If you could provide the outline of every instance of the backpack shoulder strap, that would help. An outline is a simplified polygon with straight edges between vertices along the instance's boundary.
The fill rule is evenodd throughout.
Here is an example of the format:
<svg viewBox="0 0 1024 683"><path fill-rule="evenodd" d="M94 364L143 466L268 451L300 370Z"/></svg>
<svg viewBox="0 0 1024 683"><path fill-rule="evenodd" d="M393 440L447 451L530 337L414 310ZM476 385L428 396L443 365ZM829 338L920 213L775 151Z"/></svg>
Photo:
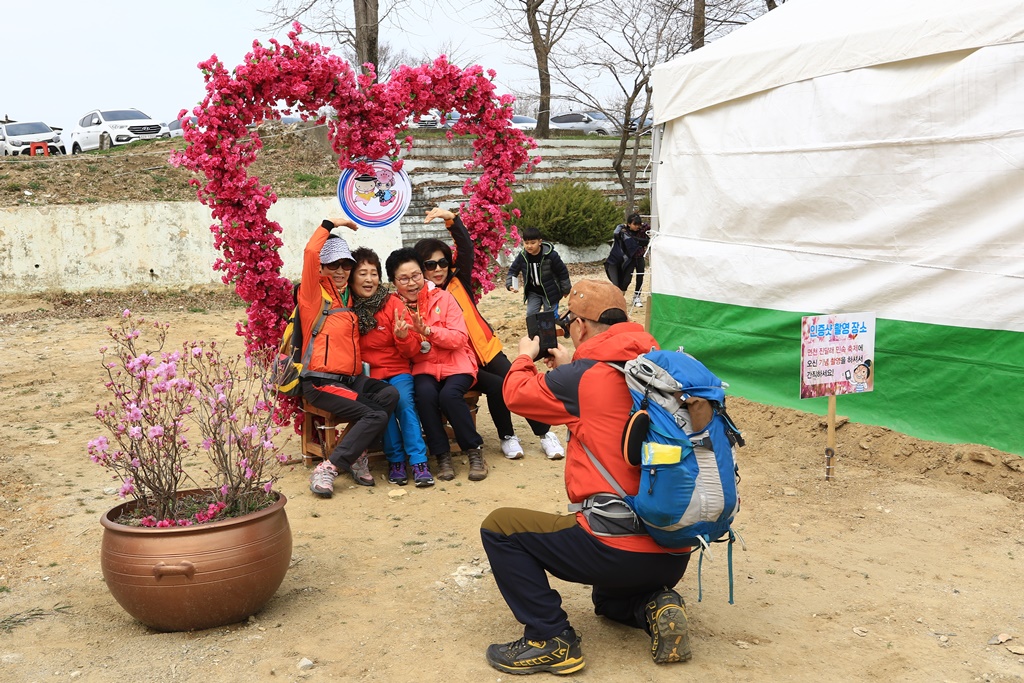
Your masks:
<svg viewBox="0 0 1024 683"><path fill-rule="evenodd" d="M571 435L579 441L588 457L595 467L607 482L621 498L625 498L627 495L621 486L604 466L600 462L588 447L576 435ZM569 512L576 512L582 509L583 503L569 504Z"/></svg>

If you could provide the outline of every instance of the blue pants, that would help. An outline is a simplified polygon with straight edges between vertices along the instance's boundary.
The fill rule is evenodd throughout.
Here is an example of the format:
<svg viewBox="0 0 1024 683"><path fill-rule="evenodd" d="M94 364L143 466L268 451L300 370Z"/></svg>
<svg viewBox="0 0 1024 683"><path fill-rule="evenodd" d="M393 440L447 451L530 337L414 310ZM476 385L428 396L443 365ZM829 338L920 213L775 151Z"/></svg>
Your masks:
<svg viewBox="0 0 1024 683"><path fill-rule="evenodd" d="M403 373L385 380L398 391L399 396L397 405L389 420L383 436L383 446L388 462L405 462L407 457L410 464L418 464L427 462L427 452L416 408L413 376L409 373Z"/></svg>

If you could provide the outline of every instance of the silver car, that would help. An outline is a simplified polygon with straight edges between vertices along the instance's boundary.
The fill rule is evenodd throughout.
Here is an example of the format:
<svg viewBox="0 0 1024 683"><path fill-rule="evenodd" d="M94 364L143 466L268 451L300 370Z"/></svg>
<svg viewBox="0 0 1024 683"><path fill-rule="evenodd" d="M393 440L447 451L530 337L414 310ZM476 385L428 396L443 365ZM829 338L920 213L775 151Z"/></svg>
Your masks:
<svg viewBox="0 0 1024 683"><path fill-rule="evenodd" d="M551 117L549 128L553 130L573 130L589 134L610 135L616 132L616 127L605 115L599 112L572 112Z"/></svg>

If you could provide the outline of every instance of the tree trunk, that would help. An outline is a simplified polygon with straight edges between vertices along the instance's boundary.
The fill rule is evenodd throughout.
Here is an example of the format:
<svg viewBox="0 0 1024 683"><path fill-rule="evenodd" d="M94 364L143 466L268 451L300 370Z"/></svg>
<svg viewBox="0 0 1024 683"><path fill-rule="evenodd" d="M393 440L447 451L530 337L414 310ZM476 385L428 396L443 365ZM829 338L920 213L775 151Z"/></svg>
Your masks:
<svg viewBox="0 0 1024 683"><path fill-rule="evenodd" d="M536 59L539 79L539 98L537 122L533 137L544 139L549 138L549 127L551 96L551 81L549 67L549 49L544 40L538 19L538 13L545 0L529 0L526 5L526 15Z"/></svg>
<svg viewBox="0 0 1024 683"><path fill-rule="evenodd" d="M704 46L706 29L706 5L705 0L694 0L691 34L691 51L696 50ZM770 4L773 0L767 0Z"/></svg>
<svg viewBox="0 0 1024 683"><path fill-rule="evenodd" d="M375 69L378 68L379 59L378 40L379 14L379 5L378 0L353 0L356 38L355 43L356 56L360 66L367 63L373 64Z"/></svg>

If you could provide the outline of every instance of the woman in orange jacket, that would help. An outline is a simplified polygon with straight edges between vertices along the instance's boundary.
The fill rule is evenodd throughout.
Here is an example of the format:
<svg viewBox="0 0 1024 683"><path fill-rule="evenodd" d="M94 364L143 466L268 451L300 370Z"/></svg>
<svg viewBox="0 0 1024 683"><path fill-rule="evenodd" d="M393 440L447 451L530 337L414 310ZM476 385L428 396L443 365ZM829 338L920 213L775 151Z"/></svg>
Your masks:
<svg viewBox="0 0 1024 683"><path fill-rule="evenodd" d="M328 458L315 468L310 480L310 490L320 497L332 497L334 488L334 480L340 471L351 472L356 483L367 486L375 484L366 460L366 449L383 433L398 401L398 391L387 383L363 375L359 344L358 320L351 308L351 295L348 289L349 276L354 260L345 240L330 234L336 225L344 225L355 231L358 227L350 218L325 219L315 230L304 250L302 277L296 295L304 339L303 357L312 344L309 361L300 375L304 400L351 425ZM317 335L311 334L321 314L325 317Z"/></svg>

